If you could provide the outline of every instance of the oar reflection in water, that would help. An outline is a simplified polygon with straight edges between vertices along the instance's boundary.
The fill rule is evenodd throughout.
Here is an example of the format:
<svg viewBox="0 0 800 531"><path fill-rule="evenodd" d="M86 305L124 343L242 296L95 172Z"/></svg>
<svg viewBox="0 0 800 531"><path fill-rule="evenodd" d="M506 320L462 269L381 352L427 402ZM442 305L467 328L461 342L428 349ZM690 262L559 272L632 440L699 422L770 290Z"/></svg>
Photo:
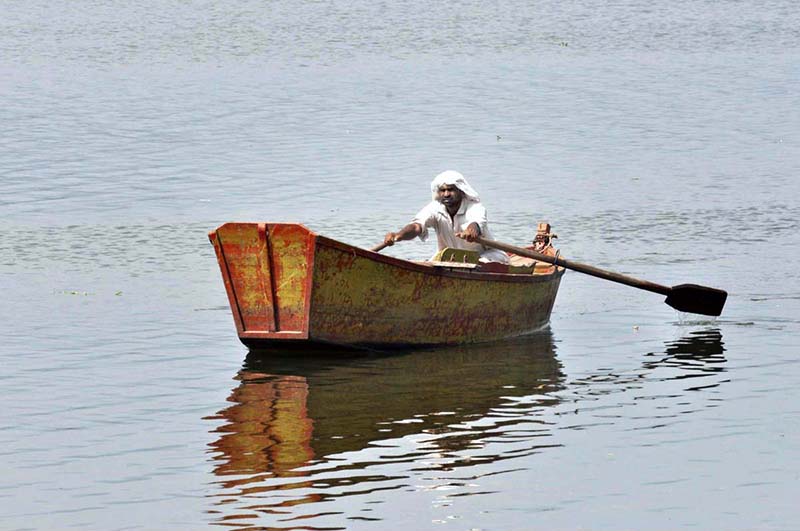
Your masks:
<svg viewBox="0 0 800 531"><path fill-rule="evenodd" d="M668 425L695 414L704 409L718 407L721 399L717 388L728 381L724 342L719 329L694 331L679 339L665 342L664 349L655 352L643 353L644 359L637 367L628 370L600 369L589 374L580 376L567 383L565 392L560 394L565 403L574 403L574 412L586 413L581 422L571 423L571 427L594 425L598 420L627 419L623 421L615 420L622 425L643 430ZM645 410L645 403L652 406L653 410ZM630 407L635 403L640 406L635 408Z"/></svg>
<svg viewBox="0 0 800 531"><path fill-rule="evenodd" d="M725 371L724 363L727 361L724 355L725 350L721 332L717 329L710 329L695 332L679 340L667 343L663 356L658 353L652 353L647 356L661 357L657 360L645 363L645 368L668 367L686 369L690 371L697 371L697 374L683 374L677 378L684 378L701 376L705 373L716 373Z"/></svg>
<svg viewBox="0 0 800 531"><path fill-rule="evenodd" d="M668 343L663 353L652 353L647 356L656 359L645 362L644 368L652 371L651 379L664 382L673 381L692 381L688 386L683 387L683 391L696 391L712 389L729 380L721 375L727 371L724 345L721 332L716 329L709 329L695 332L679 340Z"/></svg>
<svg viewBox="0 0 800 531"><path fill-rule="evenodd" d="M551 394L561 389L563 378L550 331L508 342L405 352L399 354L358 356L346 359L305 355L299 352L288 355L248 355L229 400L232 404L212 418L224 422L215 430L220 437L212 444L216 474L223 478L224 498L256 495L285 489L304 489L297 499L275 502L281 506L325 499L324 489L309 495L309 485L346 486L353 494L375 489L404 487L410 477L389 477L366 471L369 466L384 463L430 463L432 455L445 469L489 463L536 452L553 445L550 424L538 419L534 410L554 406L559 400ZM410 453L395 443L403 437L420 434L426 438ZM503 439L506 435L513 444L494 445L488 450L488 439ZM368 448L372 450L363 456L358 453ZM276 509L271 503L261 509ZM529 397L521 402L514 397ZM407 471L415 465L403 465Z"/></svg>

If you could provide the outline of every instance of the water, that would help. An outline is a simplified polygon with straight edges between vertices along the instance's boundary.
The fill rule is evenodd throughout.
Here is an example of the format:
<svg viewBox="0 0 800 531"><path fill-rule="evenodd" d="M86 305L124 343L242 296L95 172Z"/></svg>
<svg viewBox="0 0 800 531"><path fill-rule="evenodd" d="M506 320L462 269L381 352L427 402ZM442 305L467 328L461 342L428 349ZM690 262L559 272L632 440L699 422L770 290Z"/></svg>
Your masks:
<svg viewBox="0 0 800 531"><path fill-rule="evenodd" d="M251 529L665 529L796 529L800 454L797 397L800 282L797 274L800 113L795 101L800 68L798 15L792 2L628 2L599 6L576 2L430 4L239 2L234 6L195 1L173 4L4 2L0 28L0 291L0 391L0 529L195 529L206 526ZM300 221L319 232L366 248L403 224L428 198L428 180L448 167L462 171L484 198L497 239L524 243L540 219L553 223L564 256L664 284L692 282L728 289L730 298L719 320L677 314L651 294L572 273L564 277L549 331L525 340L389 356L272 358L249 355L237 339L207 231L226 221ZM406 258L427 258L432 243L408 242L385 251Z"/></svg>

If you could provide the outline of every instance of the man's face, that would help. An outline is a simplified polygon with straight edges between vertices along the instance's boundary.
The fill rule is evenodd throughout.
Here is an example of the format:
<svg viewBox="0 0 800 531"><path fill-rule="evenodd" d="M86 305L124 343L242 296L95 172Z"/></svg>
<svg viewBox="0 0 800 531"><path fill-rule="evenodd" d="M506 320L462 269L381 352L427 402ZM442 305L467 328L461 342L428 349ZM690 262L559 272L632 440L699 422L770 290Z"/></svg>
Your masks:
<svg viewBox="0 0 800 531"><path fill-rule="evenodd" d="M455 185L446 184L439 187L437 193L437 200L445 206L448 207L453 207L460 204L463 194Z"/></svg>

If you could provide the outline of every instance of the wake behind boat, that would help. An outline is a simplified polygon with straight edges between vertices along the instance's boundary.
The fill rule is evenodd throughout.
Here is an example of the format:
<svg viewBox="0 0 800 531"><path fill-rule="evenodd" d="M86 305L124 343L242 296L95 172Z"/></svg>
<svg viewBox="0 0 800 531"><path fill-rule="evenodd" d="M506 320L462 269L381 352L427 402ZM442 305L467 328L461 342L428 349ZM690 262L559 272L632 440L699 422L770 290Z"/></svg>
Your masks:
<svg viewBox="0 0 800 531"><path fill-rule="evenodd" d="M470 343L520 336L540 329L548 323L564 268L520 256L511 256L511 264L481 263L466 251L446 250L431 262L414 262L383 255L316 234L303 225L291 223L226 223L208 234L214 246L240 340L250 348L305 346L316 344L361 347L392 347ZM532 248L544 255L555 256L548 224L541 224Z"/></svg>

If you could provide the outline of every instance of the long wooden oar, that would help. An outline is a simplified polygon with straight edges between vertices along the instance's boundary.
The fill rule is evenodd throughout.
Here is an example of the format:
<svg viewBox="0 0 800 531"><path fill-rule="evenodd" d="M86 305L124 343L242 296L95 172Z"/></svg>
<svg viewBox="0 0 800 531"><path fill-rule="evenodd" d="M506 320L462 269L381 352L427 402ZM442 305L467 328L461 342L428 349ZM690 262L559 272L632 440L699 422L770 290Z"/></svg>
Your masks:
<svg viewBox="0 0 800 531"><path fill-rule="evenodd" d="M665 303L679 311L714 316L720 315L727 298L727 292L722 290L693 284L682 284L670 287L608 271L589 265L543 254L538 252L483 238L477 236L476 241L486 246L556 265L603 279L664 295L666 296Z"/></svg>
<svg viewBox="0 0 800 531"><path fill-rule="evenodd" d="M375 252L379 252L386 247L390 245L387 243L382 243L372 248L371 251Z"/></svg>

